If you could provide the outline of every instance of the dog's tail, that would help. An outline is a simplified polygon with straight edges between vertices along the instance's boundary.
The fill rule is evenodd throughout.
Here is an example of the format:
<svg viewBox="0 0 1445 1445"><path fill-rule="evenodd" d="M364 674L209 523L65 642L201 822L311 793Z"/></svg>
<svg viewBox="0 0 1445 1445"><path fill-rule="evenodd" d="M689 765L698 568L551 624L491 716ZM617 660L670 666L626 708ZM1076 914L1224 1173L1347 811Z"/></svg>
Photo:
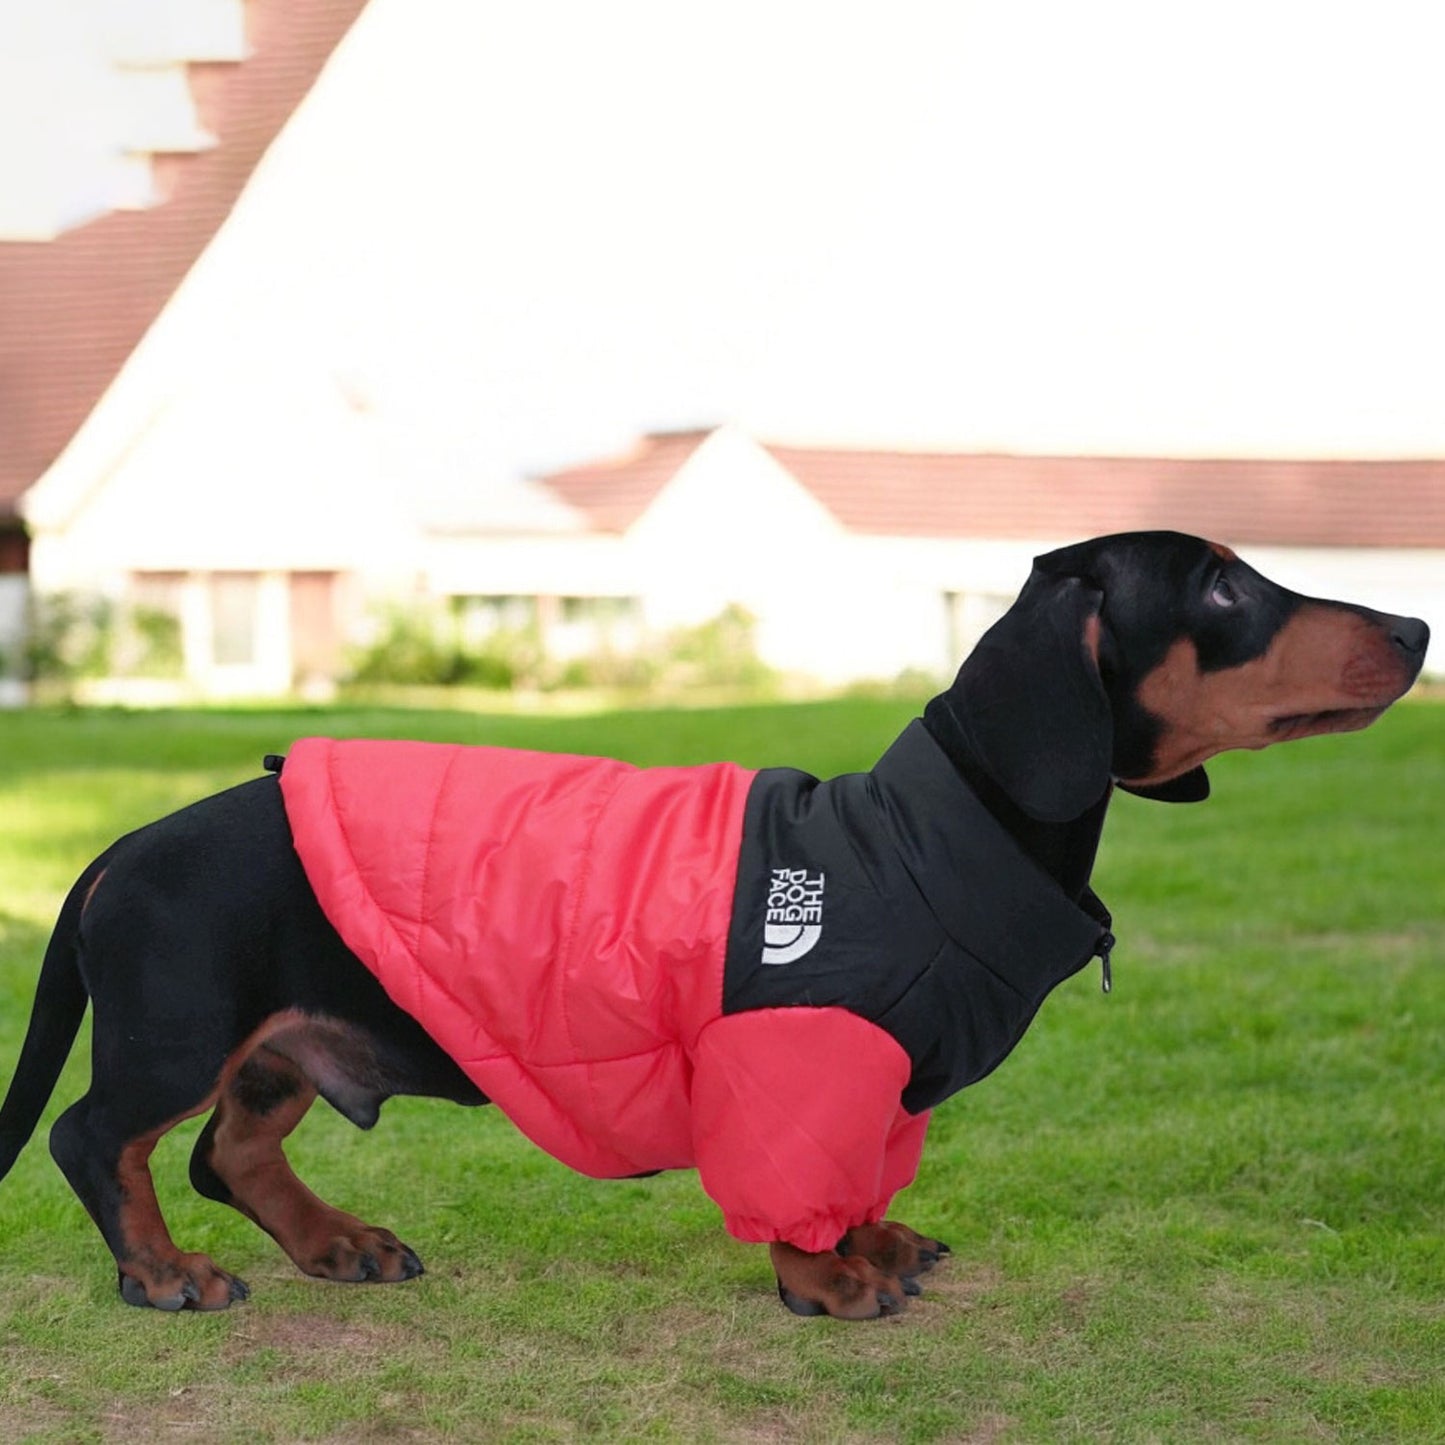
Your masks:
<svg viewBox="0 0 1445 1445"><path fill-rule="evenodd" d="M7 1174L34 1131L68 1057L87 1006L88 994L79 968L78 939L80 920L90 891L105 868L104 857L91 865L80 877L65 900L44 957L28 1029L11 1084L0 1111L0 1180Z"/></svg>

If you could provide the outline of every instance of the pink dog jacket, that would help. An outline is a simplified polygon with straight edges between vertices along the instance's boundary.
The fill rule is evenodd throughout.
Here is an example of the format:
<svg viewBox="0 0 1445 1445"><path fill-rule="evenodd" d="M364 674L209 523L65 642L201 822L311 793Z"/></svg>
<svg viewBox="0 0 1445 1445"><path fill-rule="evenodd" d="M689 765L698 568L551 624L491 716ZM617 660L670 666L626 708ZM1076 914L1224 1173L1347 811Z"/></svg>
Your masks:
<svg viewBox="0 0 1445 1445"><path fill-rule="evenodd" d="M296 847L325 915L399 1006L411 1014L530 1139L572 1168L603 1178L694 1166L734 1236L751 1241L785 1240L809 1251L829 1249L852 1226L882 1218L891 1196L914 1177L929 1116L901 1105L914 1068L908 1052L890 1032L846 1006L798 1007L806 998L724 1011L724 981L746 811L756 775L733 764L642 770L620 762L483 747L310 739L295 744L280 780ZM788 924L786 897L767 935L809 940L808 923Z"/></svg>

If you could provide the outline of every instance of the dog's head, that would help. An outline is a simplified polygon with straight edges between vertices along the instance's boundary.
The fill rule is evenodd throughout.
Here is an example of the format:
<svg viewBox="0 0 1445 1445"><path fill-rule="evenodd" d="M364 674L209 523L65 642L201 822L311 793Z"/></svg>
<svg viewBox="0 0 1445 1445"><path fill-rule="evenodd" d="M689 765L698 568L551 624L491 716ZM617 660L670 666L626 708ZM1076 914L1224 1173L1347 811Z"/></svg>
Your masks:
<svg viewBox="0 0 1445 1445"><path fill-rule="evenodd" d="M1077 818L1102 797L1112 779L1130 791L1168 801L1194 801L1208 795L1203 762L1220 752L1366 727L1411 686L1422 667L1430 632L1425 623L1344 603L1307 598L1272 583L1221 545L1173 532L1140 532L1104 537L1042 555L1012 609L981 639L946 698L969 747L993 779L1024 812L1045 822Z"/></svg>

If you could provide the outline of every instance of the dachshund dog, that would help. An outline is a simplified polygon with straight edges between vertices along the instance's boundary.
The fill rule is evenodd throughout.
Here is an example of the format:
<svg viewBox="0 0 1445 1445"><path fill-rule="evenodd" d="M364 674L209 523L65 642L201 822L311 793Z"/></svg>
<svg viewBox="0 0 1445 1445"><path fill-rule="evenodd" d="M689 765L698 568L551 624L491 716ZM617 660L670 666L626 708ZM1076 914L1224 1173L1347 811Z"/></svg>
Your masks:
<svg viewBox="0 0 1445 1445"><path fill-rule="evenodd" d="M423 1272L416 1254L390 1233L323 1203L292 1172L281 1145L318 1095L363 1128L399 1093L499 1106L533 1140L578 1170L612 1178L694 1166L736 1237L769 1244L781 1299L797 1313L863 1318L898 1312L947 1247L886 1218L889 1199L914 1176L931 1107L994 1068L1020 1038L1049 990L1099 957L1107 979L1111 918L1088 884L1112 789L1179 803L1208 795L1203 763L1217 753L1368 726L1416 680L1429 638L1423 622L1298 595L1270 582L1224 547L1171 532L1101 537L1039 557L1017 601L870 772L822 781L788 768L655 768L484 747L302 739L265 774L123 837L85 870L65 902L45 956L29 1030L0 1118L0 1176L35 1130L89 1003L95 1007L91 1087L52 1127L51 1152L115 1255L124 1300L164 1310L225 1308L249 1294L242 1281L170 1239L147 1166L158 1139L181 1119L212 1109L190 1161L196 1189L247 1214L308 1274L340 1281L401 1281Z"/></svg>

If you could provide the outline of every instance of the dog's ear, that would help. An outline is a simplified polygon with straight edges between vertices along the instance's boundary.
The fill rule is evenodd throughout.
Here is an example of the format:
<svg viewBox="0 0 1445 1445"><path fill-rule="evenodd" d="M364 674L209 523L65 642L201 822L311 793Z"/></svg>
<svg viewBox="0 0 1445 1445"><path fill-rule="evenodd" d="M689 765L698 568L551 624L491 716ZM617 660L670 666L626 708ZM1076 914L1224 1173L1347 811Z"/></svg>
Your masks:
<svg viewBox="0 0 1445 1445"><path fill-rule="evenodd" d="M1118 786L1126 792L1151 800L1173 803L1189 803L1203 801L1210 795L1210 782L1203 766L1197 766L1179 776L1156 785L1134 786L1120 782Z"/></svg>
<svg viewBox="0 0 1445 1445"><path fill-rule="evenodd" d="M1064 822L1082 815L1109 787L1113 740L1112 715L1097 663L1098 621L1103 592L1079 577L1054 575L1036 568L1015 604L984 636L961 668L954 689L957 721L989 774L1025 813L1044 822Z"/></svg>

